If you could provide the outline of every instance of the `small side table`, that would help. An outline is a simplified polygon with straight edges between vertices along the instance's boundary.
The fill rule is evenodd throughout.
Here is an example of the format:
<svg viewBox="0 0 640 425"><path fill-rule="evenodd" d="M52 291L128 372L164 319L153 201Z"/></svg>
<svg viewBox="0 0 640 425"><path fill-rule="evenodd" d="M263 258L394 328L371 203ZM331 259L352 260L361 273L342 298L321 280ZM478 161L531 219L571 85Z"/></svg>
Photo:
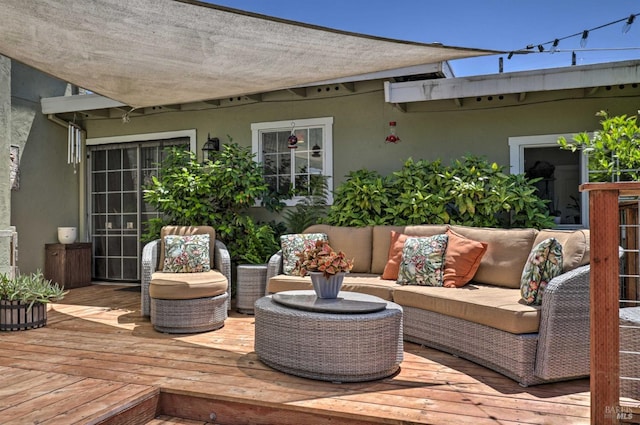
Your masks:
<svg viewBox="0 0 640 425"><path fill-rule="evenodd" d="M45 266L44 277L68 289L91 285L91 261L92 255L91 251L92 247L92 243L84 243L62 244L45 244Z"/></svg>
<svg viewBox="0 0 640 425"><path fill-rule="evenodd" d="M237 266L237 289L236 308L238 312L246 314L254 314L254 305L257 300L265 295L266 288L267 264L241 264Z"/></svg>

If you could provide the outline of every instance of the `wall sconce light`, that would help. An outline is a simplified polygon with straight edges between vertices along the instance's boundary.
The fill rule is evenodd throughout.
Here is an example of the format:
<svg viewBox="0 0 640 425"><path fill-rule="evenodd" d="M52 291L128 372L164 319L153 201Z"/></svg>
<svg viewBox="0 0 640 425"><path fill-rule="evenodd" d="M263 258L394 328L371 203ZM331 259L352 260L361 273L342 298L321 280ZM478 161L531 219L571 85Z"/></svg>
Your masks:
<svg viewBox="0 0 640 425"><path fill-rule="evenodd" d="M217 137L211 138L209 133L206 141L202 148L203 154L203 158L211 160L214 157L215 153L219 151L220 147L220 142Z"/></svg>
<svg viewBox="0 0 640 425"><path fill-rule="evenodd" d="M401 141L399 137L396 134L396 123L395 121L391 121L390 123L389 121L389 130L390 134L386 137L385 141L388 143L397 143Z"/></svg>

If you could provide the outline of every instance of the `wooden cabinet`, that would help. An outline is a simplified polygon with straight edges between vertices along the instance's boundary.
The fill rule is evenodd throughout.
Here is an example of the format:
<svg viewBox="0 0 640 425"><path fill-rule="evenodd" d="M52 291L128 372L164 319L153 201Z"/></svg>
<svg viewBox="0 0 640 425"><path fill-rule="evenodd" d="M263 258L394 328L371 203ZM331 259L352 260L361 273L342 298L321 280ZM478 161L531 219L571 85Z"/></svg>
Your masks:
<svg viewBox="0 0 640 425"><path fill-rule="evenodd" d="M68 289L86 286L91 283L91 243L75 243L71 244L45 244L45 278L51 280Z"/></svg>

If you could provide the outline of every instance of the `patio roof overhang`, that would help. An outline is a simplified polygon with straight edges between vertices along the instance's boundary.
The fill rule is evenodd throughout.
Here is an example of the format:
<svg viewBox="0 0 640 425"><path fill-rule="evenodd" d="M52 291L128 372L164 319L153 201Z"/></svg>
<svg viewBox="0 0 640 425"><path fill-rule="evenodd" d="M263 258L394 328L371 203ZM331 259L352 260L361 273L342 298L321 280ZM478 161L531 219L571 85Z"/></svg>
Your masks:
<svg viewBox="0 0 640 425"><path fill-rule="evenodd" d="M0 54L100 95L136 108L160 105L170 105L260 93L361 74L456 59L500 53L494 51L401 41L334 30L250 13L191 0L105 0L86 2L70 0L41 0L37 2L25 2L21 0L3 0L0 6Z"/></svg>

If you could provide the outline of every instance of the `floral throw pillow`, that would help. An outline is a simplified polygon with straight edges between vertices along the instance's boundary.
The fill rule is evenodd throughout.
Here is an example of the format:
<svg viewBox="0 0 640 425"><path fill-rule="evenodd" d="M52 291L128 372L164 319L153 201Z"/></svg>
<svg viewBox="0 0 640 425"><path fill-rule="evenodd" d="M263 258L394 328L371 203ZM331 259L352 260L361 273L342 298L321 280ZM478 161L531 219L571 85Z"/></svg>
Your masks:
<svg viewBox="0 0 640 425"><path fill-rule="evenodd" d="M428 237L408 237L404 244L398 276L397 283L403 285L443 286L443 275L445 255L448 239L448 234L440 234Z"/></svg>
<svg viewBox="0 0 640 425"><path fill-rule="evenodd" d="M529 255L522 274L521 283L521 294L525 303L529 305L541 305L544 290L549 281L562 273L563 263L563 258L562 245L554 238L549 238L541 242L534 247Z"/></svg>
<svg viewBox="0 0 640 425"><path fill-rule="evenodd" d="M164 240L165 256L163 267L164 272L182 273L205 272L210 270L210 238L209 234L199 234L197 235L167 235Z"/></svg>
<svg viewBox="0 0 640 425"><path fill-rule="evenodd" d="M301 275L300 271L295 267L298 260L298 253L302 252L304 249L314 247L317 240L321 240L328 241L327 235L323 233L309 233L307 234L289 234L281 236L281 244L283 264L283 273L286 275Z"/></svg>

